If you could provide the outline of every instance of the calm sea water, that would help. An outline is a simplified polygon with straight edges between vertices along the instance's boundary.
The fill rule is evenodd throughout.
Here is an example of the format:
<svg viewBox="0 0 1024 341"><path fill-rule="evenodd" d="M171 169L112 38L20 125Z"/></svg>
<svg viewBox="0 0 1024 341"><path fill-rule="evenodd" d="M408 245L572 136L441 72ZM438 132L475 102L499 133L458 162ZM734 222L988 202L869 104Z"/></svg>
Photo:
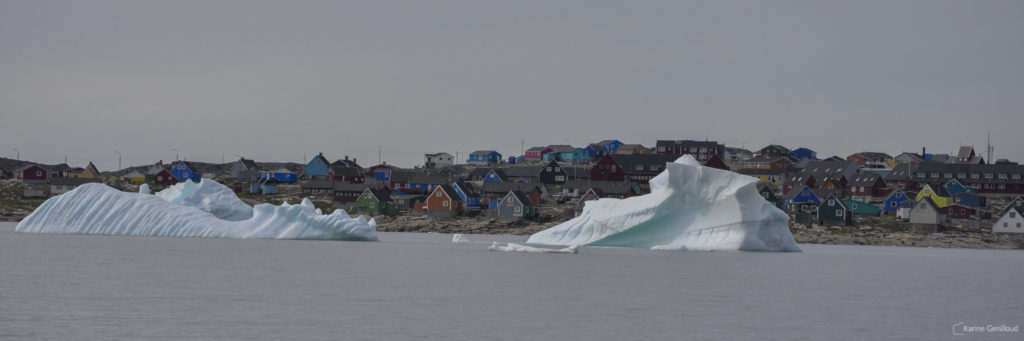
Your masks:
<svg viewBox="0 0 1024 341"><path fill-rule="evenodd" d="M571 340L896 339L1024 339L1024 333L976 333L965 336L952 335L954 323L1019 325L1024 319L1024 252L977 250L803 245L804 253L674 252L608 248L584 248L578 255L497 253L485 250L491 241L524 241L524 236L471 236L477 244L452 244L450 235L381 233L381 242L345 242L163 238L28 234L14 232L15 223L0 223L0 339L150 340L155 339L268 340L510 340L567 339Z"/></svg>

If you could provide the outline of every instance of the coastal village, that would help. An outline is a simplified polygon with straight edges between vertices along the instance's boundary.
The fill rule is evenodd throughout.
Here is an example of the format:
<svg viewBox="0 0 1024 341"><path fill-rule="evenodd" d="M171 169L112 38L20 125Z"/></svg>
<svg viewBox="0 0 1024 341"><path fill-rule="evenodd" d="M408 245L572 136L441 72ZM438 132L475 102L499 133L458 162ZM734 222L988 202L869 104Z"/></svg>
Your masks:
<svg viewBox="0 0 1024 341"><path fill-rule="evenodd" d="M103 183L130 192L145 182L156 191L181 182L209 178L228 185L247 203L278 203L307 196L324 209L341 208L348 212L378 217L379 221L405 222L420 221L417 226L431 224L441 233L455 221L486 221L493 224L534 224L529 233L579 215L587 201L603 198L628 198L650 192L648 181L681 155L691 155L702 165L758 178L757 191L765 199L790 214L792 227L829 227L888 226L891 231L926 234L957 231L1016 236L1024 235L1024 166L1008 160L989 160L971 146L963 146L954 154L904 152L895 156L882 152L865 152L821 158L809 147L790 148L773 144L757 150L729 147L715 141L658 140L652 147L609 139L582 146L554 145L526 148L521 155L505 156L494 150L477 150L461 161L448 152L424 153L423 163L412 168L400 168L384 162L364 168L355 158L319 153L305 164L264 162L244 158L221 165L180 160L102 173L91 161L85 168L73 168L65 164L53 166L0 158L0 178L8 184L3 204L17 207L15 199L31 202L64 193L86 183ZM18 220L32 208L26 206L19 212L2 211L4 220Z"/></svg>

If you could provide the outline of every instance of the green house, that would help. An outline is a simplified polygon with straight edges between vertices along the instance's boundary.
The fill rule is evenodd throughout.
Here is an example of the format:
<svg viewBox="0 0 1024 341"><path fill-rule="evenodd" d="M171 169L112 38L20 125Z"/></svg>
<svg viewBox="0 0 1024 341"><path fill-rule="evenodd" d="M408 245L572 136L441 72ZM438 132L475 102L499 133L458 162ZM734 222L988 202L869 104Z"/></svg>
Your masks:
<svg viewBox="0 0 1024 341"><path fill-rule="evenodd" d="M855 215L860 215L879 216L881 211L880 207L864 202L856 200L850 199L844 199L843 204Z"/></svg>
<svg viewBox="0 0 1024 341"><path fill-rule="evenodd" d="M396 203L390 198L390 194L388 190L383 188L378 189L374 188L366 188L356 200L356 208L357 212L364 213L371 215L396 215L399 209Z"/></svg>

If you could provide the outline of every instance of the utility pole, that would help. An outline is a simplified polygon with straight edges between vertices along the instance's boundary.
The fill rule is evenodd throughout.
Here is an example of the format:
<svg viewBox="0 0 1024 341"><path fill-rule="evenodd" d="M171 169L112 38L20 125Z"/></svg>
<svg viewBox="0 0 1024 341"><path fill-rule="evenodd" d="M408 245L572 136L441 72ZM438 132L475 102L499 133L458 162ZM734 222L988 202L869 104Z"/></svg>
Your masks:
<svg viewBox="0 0 1024 341"><path fill-rule="evenodd" d="M379 166L382 162L382 152L381 147L382 146L378 145L378 164Z"/></svg>
<svg viewBox="0 0 1024 341"><path fill-rule="evenodd" d="M989 163L993 163L994 161L992 158L992 156L994 149L991 144L991 136L990 131L987 131L987 158Z"/></svg>
<svg viewBox="0 0 1024 341"><path fill-rule="evenodd" d="M20 161L20 151L18 149L14 148L11 149L16 152L16 160Z"/></svg>
<svg viewBox="0 0 1024 341"><path fill-rule="evenodd" d="M168 146L170 150L171 150L175 151L176 155L175 157L175 161L176 161L180 160L179 156L179 152L178 149Z"/></svg>

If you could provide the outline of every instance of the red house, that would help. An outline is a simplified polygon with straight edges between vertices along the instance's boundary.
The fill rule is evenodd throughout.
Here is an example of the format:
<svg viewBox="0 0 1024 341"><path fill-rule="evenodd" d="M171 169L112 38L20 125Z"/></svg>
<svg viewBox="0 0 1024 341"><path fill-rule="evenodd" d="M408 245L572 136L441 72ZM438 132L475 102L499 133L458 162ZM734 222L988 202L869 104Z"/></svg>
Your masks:
<svg viewBox="0 0 1024 341"><path fill-rule="evenodd" d="M328 181L343 182L353 184L362 184L365 180L365 176L357 167L345 167L331 166L328 171L327 178Z"/></svg>
<svg viewBox="0 0 1024 341"><path fill-rule="evenodd" d="M37 165L34 165L23 168L17 172L17 179L24 183L47 183L49 179L49 172L45 169Z"/></svg>
<svg viewBox="0 0 1024 341"><path fill-rule="evenodd" d="M606 155L600 159L596 165L592 167L590 174L592 181L625 181L625 172L622 168L611 155Z"/></svg>
<svg viewBox="0 0 1024 341"><path fill-rule="evenodd" d="M446 184L436 187L429 195L426 204L426 210L430 216L451 217L459 214L463 208L463 202L452 187Z"/></svg>
<svg viewBox="0 0 1024 341"><path fill-rule="evenodd" d="M159 186L170 186L175 184L179 182L177 178L169 171L164 169L153 176L153 184Z"/></svg>
<svg viewBox="0 0 1024 341"><path fill-rule="evenodd" d="M552 152L552 149L547 147L533 147L526 150L525 153L525 160L542 160L544 155Z"/></svg>
<svg viewBox="0 0 1024 341"><path fill-rule="evenodd" d="M884 179L879 175L875 173L859 173L854 175L852 180L847 185L847 192L851 195L853 199L869 202L884 200L888 195L891 190L887 185Z"/></svg>

